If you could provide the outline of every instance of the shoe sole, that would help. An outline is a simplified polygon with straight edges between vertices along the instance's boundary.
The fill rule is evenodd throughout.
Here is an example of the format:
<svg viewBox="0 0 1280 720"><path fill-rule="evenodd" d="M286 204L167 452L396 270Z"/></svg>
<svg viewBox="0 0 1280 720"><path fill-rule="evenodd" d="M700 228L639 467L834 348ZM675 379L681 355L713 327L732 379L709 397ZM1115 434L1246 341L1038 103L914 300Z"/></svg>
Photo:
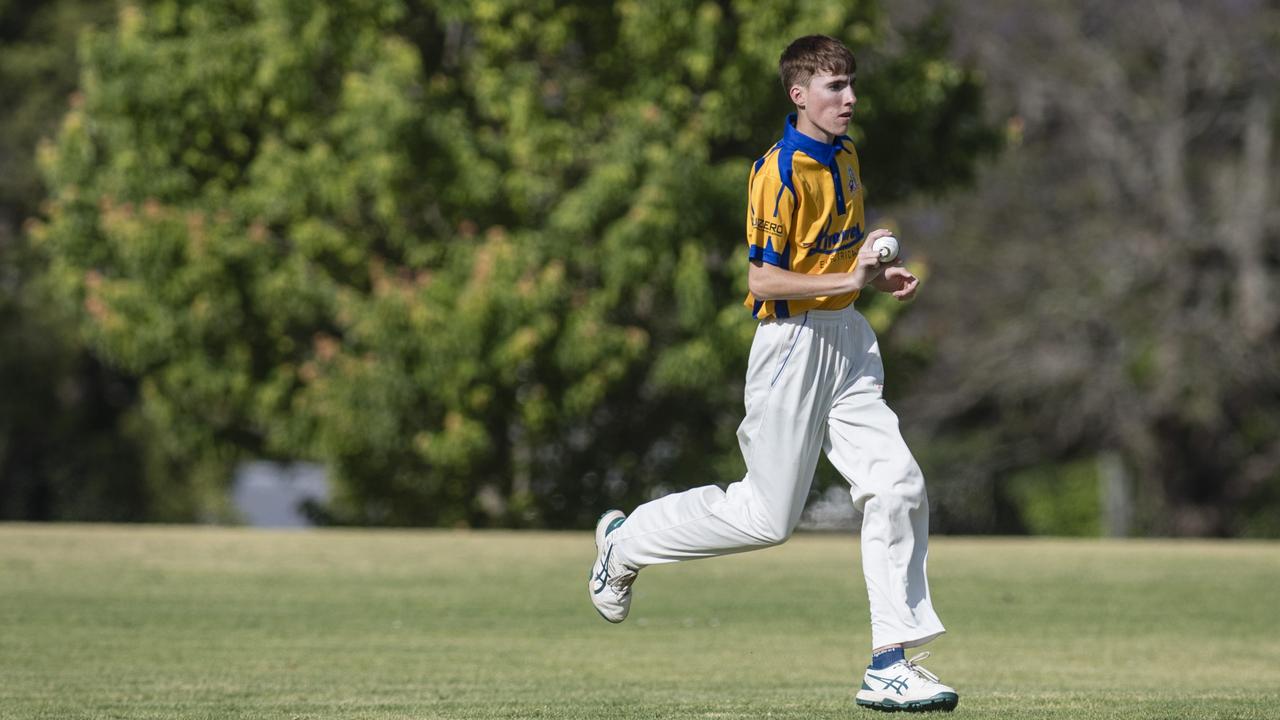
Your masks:
<svg viewBox="0 0 1280 720"><path fill-rule="evenodd" d="M936 711L949 712L955 709L958 704L958 695L951 693L943 693L936 696L923 700L900 703L887 699L878 701L866 700L862 698L856 698L856 702L859 706L883 712L932 712Z"/></svg>

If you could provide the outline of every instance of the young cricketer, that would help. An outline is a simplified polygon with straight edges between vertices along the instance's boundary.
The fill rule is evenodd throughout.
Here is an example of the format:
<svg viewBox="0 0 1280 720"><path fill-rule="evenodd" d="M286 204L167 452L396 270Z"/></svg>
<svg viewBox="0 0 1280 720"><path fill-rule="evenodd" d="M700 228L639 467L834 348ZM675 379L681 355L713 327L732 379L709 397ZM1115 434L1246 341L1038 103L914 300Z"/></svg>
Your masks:
<svg viewBox="0 0 1280 720"><path fill-rule="evenodd" d="M745 303L759 323L749 356L745 392L746 415L737 432L748 473L725 490L713 485L669 495L637 507L629 517L617 509L604 513L596 528L597 557L590 573L589 592L597 611L610 622L622 622L630 609L631 587L640 569L653 565L741 552L783 543L800 519L821 451L849 483L855 508L861 513L862 564L869 597L873 652L856 703L878 709L951 710L959 695L918 663L927 653L907 661L903 649L925 644L945 631L932 606L926 575L928 506L922 473L900 434L897 418L882 398L884 374L877 338L853 304L868 284L905 302L916 294L919 279L899 264L882 264L873 244L889 230L864 231L864 194L856 151L847 132L855 105L856 64L852 53L836 39L817 35L797 39L784 50L779 65L782 84L797 111L785 123L782 136L750 169L746 230L749 294Z"/></svg>

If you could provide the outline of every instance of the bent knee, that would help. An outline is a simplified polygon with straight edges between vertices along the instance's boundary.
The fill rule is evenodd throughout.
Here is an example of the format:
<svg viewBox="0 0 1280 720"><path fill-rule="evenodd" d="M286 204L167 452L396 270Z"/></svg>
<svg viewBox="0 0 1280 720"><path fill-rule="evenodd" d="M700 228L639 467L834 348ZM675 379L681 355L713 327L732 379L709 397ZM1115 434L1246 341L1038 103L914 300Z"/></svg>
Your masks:
<svg viewBox="0 0 1280 720"><path fill-rule="evenodd" d="M775 546L783 544L788 540L792 533L792 529L785 527L775 525L762 528L758 533L762 546Z"/></svg>
<svg viewBox="0 0 1280 720"><path fill-rule="evenodd" d="M907 509L912 509L926 502L926 492L923 474L918 465L913 461L903 465L895 475L894 480L883 490L877 494L881 501L892 507Z"/></svg>
<svg viewBox="0 0 1280 720"><path fill-rule="evenodd" d="M791 535L794 528L787 518L769 516L762 512L757 514L753 517L749 527L748 534L754 543L762 547L766 547L779 545L787 541Z"/></svg>

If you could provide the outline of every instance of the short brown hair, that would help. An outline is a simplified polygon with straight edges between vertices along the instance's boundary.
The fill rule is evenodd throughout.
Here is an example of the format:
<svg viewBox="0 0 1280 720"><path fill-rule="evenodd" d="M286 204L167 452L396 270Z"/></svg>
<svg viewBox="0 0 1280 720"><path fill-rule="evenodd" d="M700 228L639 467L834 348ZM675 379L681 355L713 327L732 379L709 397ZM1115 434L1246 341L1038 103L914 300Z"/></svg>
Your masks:
<svg viewBox="0 0 1280 720"><path fill-rule="evenodd" d="M856 63L853 53L840 41L826 35L809 35L794 40L783 52L779 60L779 72L784 90L788 92L793 85L807 85L813 75L823 72L838 75L851 75L856 73Z"/></svg>

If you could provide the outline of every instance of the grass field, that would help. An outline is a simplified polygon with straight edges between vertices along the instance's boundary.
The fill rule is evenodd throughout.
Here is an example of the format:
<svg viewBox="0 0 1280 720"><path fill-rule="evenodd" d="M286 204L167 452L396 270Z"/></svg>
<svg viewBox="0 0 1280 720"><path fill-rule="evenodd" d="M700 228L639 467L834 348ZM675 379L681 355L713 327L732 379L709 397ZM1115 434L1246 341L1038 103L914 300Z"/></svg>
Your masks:
<svg viewBox="0 0 1280 720"><path fill-rule="evenodd" d="M868 651L867 607L852 537L799 536L783 547L745 555L645 570L638 581L631 620L614 627L597 618L584 593L592 542L586 533L543 534L331 531L295 533L206 528L0 525L0 718L880 718L853 705L853 693ZM929 666L962 693L954 718L1280 718L1280 543L1124 542L934 538L930 560L934 601L951 633L933 644Z"/></svg>

